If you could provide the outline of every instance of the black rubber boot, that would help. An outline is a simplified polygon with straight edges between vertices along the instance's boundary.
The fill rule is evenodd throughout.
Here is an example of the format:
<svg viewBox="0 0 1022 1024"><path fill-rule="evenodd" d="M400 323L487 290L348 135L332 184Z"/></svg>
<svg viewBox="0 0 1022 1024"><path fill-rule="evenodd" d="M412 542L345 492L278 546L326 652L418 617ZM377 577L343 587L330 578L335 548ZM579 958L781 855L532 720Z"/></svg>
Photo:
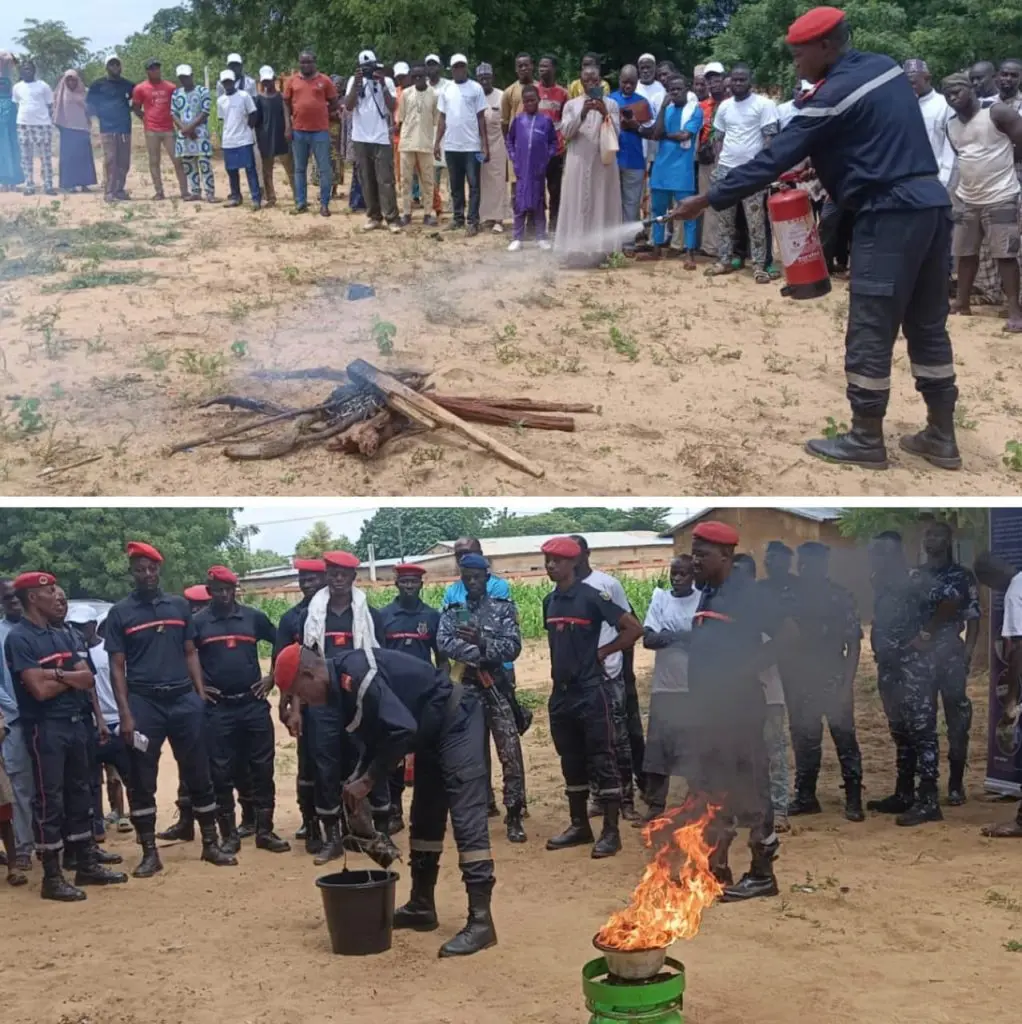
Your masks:
<svg viewBox="0 0 1022 1024"><path fill-rule="evenodd" d="M739 902L755 898L776 896L779 891L773 868L773 861L776 856L779 844L775 842L769 846L761 845L754 846L750 868L736 884L727 886L721 898L721 902Z"/></svg>
<svg viewBox="0 0 1022 1024"><path fill-rule="evenodd" d="M725 887L731 886L734 880L732 871L729 866L729 851L734 837L733 833L728 833L722 837L710 854L709 861L710 869L719 883Z"/></svg>
<svg viewBox="0 0 1022 1024"><path fill-rule="evenodd" d="M218 839L216 821L211 814L209 820L199 822L202 845L201 859L216 866L236 866L238 862L233 854L219 844Z"/></svg>
<svg viewBox="0 0 1022 1024"><path fill-rule="evenodd" d="M492 882L467 886L468 894L468 919L466 925L451 939L441 946L437 956L443 958L472 955L497 944L497 938L491 914L491 902Z"/></svg>
<svg viewBox="0 0 1022 1024"><path fill-rule="evenodd" d="M955 470L962 468L962 461L955 437L954 410L954 403L938 405L927 403L927 426L920 432L910 435L903 435L900 439L900 446L902 450L921 457L936 467Z"/></svg>
<svg viewBox="0 0 1022 1024"><path fill-rule="evenodd" d="M291 848L290 844L274 832L272 811L262 810L256 812L255 835L255 845L257 849L267 850L274 853L282 853L289 852Z"/></svg>
<svg viewBox="0 0 1022 1024"><path fill-rule="evenodd" d="M304 840L305 852L310 855L320 854L323 848L323 836L319 819L315 814L303 819L303 825L299 832L304 831L305 835L299 836ZM296 839L300 834L296 833Z"/></svg>
<svg viewBox="0 0 1022 1024"><path fill-rule="evenodd" d="M613 856L622 849L619 827L619 816L621 808L621 802L617 799L606 799L603 826L600 836L593 847L591 854L592 859L602 859Z"/></svg>
<svg viewBox="0 0 1022 1024"><path fill-rule="evenodd" d="M853 413L851 429L846 433L839 434L832 438L820 438L807 441L805 447L809 453L827 461L876 469L884 469L888 467L887 453L884 441L882 417L869 417Z"/></svg>
<svg viewBox="0 0 1022 1024"><path fill-rule="evenodd" d="M251 802L247 800L239 801L241 808L241 821L237 831L239 839L243 840L258 834L257 824L258 812L256 812Z"/></svg>
<svg viewBox="0 0 1022 1024"><path fill-rule="evenodd" d="M295 838L298 841L302 841L306 839L308 835L308 818L303 817L303 822L296 831Z"/></svg>
<svg viewBox="0 0 1022 1024"><path fill-rule="evenodd" d="M865 818L861 795L862 789L860 781L849 779L844 782L845 796L845 804L844 815L846 819L852 822L863 822Z"/></svg>
<svg viewBox="0 0 1022 1024"><path fill-rule="evenodd" d="M158 833L157 838L161 841L194 841L195 836L194 817L190 805L179 806L179 816L177 821L169 828L162 832Z"/></svg>
<svg viewBox="0 0 1022 1024"><path fill-rule="evenodd" d="M549 839L546 844L546 850L559 850L593 843L595 838L586 813L587 794L583 792L574 792L568 794L571 823L563 832Z"/></svg>
<svg viewBox="0 0 1022 1024"><path fill-rule="evenodd" d="M915 801L915 795L914 778L904 777L897 778L895 793L879 800L867 801L866 809L885 814L898 814L908 811Z"/></svg>
<svg viewBox="0 0 1022 1024"><path fill-rule="evenodd" d="M95 885L100 886L127 883L128 875L122 872L111 871L102 865L98 857L99 850L94 842L89 841L81 845L78 850L78 864L75 879L75 886L82 886Z"/></svg>
<svg viewBox="0 0 1022 1024"><path fill-rule="evenodd" d="M44 899L65 902L75 902L87 899L87 894L82 890L70 884L65 878L61 870L59 851L46 851L41 854L43 869L43 878L40 896Z"/></svg>
<svg viewBox="0 0 1022 1024"><path fill-rule="evenodd" d="M964 775L966 766L964 761L955 760L950 763L950 767L948 791L948 803L952 806L960 806L966 803L967 799L964 783Z"/></svg>
<svg viewBox="0 0 1022 1024"><path fill-rule="evenodd" d="M522 809L519 807L508 809L506 819L506 827L508 840L513 843L525 843L528 839L524 828L522 816Z"/></svg>
<svg viewBox="0 0 1022 1024"><path fill-rule="evenodd" d="M439 855L419 852L412 852L410 859L411 891L408 902L394 911L393 925L394 929L409 929L423 932L436 930L438 923L434 898L434 894L439 868Z"/></svg>
<svg viewBox="0 0 1022 1024"><path fill-rule="evenodd" d="M925 823L943 820L943 815L938 802L937 787L936 781L920 781L917 798L911 808L896 817L896 824L900 826L909 827L920 825Z"/></svg>
<svg viewBox="0 0 1022 1024"><path fill-rule="evenodd" d="M321 851L314 859L314 865L321 866L344 856L343 842L340 828L339 819L335 816L324 816L322 820L325 832L325 839Z"/></svg>
<svg viewBox="0 0 1022 1024"><path fill-rule="evenodd" d="M156 835L152 832L144 832L138 830L137 838L142 850L142 860L132 873L133 877L140 878L148 878L162 871L163 867L156 846Z"/></svg>
<svg viewBox="0 0 1022 1024"><path fill-rule="evenodd" d="M233 813L229 814L223 813L216 816L216 820L220 833L220 841L219 846L222 851L230 856L236 855L240 851L241 843L241 838L237 828L236 821Z"/></svg>
<svg viewBox="0 0 1022 1024"><path fill-rule="evenodd" d="M794 798L789 804L787 810L787 816L813 815L822 813L822 809L816 794L816 780L804 778L796 780L796 790Z"/></svg>

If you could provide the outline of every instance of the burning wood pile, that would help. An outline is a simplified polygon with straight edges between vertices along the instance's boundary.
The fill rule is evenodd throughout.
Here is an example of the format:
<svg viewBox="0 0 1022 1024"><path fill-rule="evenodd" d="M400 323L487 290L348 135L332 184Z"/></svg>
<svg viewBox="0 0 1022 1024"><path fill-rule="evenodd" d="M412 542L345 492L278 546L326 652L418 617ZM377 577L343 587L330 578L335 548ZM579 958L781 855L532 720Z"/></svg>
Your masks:
<svg viewBox="0 0 1022 1024"><path fill-rule="evenodd" d="M343 381L323 402L302 408L290 408L272 402L235 395L222 395L204 402L200 408L222 405L260 415L242 424L179 443L169 450L172 454L227 440L223 453L232 459L268 459L280 457L307 446L325 444L328 450L373 459L392 437L439 429L449 429L512 466L535 477L543 477L545 470L473 424L478 423L529 429L573 431L576 423L570 413L596 413L595 407L589 404L542 402L527 398L486 398L438 394L429 387L428 375L407 369L388 374L363 360L355 360L342 372L325 368L282 375L286 377L316 377ZM237 440L243 436L257 434L255 440Z"/></svg>

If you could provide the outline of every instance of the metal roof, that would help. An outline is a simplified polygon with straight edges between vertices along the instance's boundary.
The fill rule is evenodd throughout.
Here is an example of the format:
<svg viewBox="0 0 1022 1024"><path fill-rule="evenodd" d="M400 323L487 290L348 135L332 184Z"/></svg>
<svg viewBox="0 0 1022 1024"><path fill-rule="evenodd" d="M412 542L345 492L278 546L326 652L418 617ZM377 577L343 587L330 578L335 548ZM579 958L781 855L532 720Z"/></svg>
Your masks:
<svg viewBox="0 0 1022 1024"><path fill-rule="evenodd" d="M773 507L768 510L785 512L796 517L820 523L836 521L840 518L844 510L840 508L809 507ZM711 514L715 508L705 508L700 511L690 515L681 520L660 536L666 538L671 538L688 526Z"/></svg>
<svg viewBox="0 0 1022 1024"><path fill-rule="evenodd" d="M598 531L579 534L584 536L591 551L619 548L654 546L665 546L668 542L654 531ZM552 538L563 534L542 534L480 539L484 555L488 558L521 554L538 554L543 544ZM437 544L453 551L454 541L442 541Z"/></svg>
<svg viewBox="0 0 1022 1024"><path fill-rule="evenodd" d="M283 564L279 566L256 570L240 578L239 582L257 582L269 579L297 579L298 571L289 564ZM445 552L434 554L426 554L418 556L408 556L401 558L375 559L376 570L391 568L406 561L413 561L417 563L427 563L431 561L448 557L450 553ZM369 562L361 562L360 568L369 569Z"/></svg>

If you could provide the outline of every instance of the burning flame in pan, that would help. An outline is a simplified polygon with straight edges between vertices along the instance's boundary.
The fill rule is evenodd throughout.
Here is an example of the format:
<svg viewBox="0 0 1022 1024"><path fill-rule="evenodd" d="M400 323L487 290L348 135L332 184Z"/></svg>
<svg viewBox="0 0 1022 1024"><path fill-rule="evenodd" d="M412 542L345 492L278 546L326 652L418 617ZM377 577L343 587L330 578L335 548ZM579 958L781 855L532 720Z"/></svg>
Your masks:
<svg viewBox="0 0 1022 1024"><path fill-rule="evenodd" d="M670 810L662 817L651 821L642 832L644 844L655 852L632 896L628 907L612 915L596 937L597 943L618 950L646 950L666 947L679 939L692 939L698 932L703 912L722 895L723 887L711 871L710 860L714 847L706 842L706 831L720 807L711 804L703 806L702 814L695 818L698 808L686 802L682 807Z"/></svg>

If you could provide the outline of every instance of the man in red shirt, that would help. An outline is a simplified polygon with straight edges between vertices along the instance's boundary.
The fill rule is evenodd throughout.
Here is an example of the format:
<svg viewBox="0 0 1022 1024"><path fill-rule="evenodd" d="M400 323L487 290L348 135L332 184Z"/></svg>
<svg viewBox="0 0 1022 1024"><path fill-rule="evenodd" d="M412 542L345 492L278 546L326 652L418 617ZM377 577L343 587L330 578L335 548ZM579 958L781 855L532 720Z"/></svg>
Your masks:
<svg viewBox="0 0 1022 1024"><path fill-rule="evenodd" d="M557 68L556 58L551 55L543 55L539 62L539 81L537 88L540 97L539 112L553 120L557 129L558 145L558 152L547 165L546 181L549 198L549 225L551 231L555 230L559 211L562 178L565 158L565 143L560 130L563 108L569 99L568 90L556 82Z"/></svg>
<svg viewBox="0 0 1022 1024"><path fill-rule="evenodd" d="M135 113L143 122L150 173L154 187L154 200L165 200L161 166L161 149L165 149L177 176L181 198L187 199L189 194L183 166L175 157L175 133L171 108L171 99L177 87L163 80L160 60L152 59L146 62L147 81L137 84L132 94L132 106Z"/></svg>
<svg viewBox="0 0 1022 1024"><path fill-rule="evenodd" d="M307 170L310 151L314 157L319 174L320 190L320 212L322 216L330 216L329 205L332 186L329 125L331 114L338 115L338 92L331 79L318 71L315 54L309 49L299 55L300 74L291 76L285 86L284 101L291 115L291 138L294 169L294 192L297 212L307 212Z"/></svg>

